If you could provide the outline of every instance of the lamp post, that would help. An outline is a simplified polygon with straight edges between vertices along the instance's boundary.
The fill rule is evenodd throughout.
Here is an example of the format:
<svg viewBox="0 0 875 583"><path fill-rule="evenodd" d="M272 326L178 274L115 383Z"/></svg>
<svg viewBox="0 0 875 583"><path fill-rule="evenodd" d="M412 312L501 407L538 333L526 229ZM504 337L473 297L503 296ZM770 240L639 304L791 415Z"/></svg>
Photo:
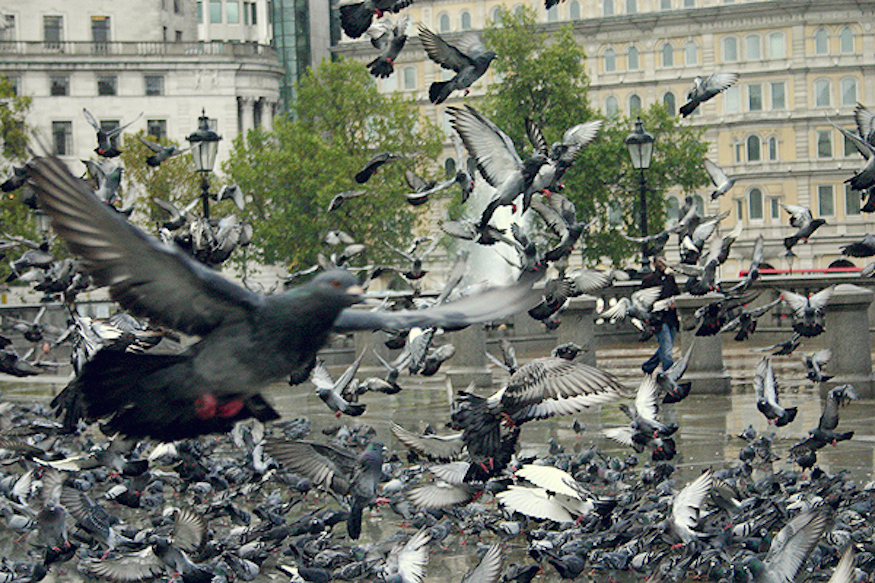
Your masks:
<svg viewBox="0 0 875 583"><path fill-rule="evenodd" d="M209 184L207 175L213 171L218 149L218 143L223 139L210 126L209 119L203 109L202 114L199 118L199 124L198 129L190 134L187 139L191 146L192 157L197 171L201 173L202 178L201 187L201 193L204 218L209 218Z"/></svg>
<svg viewBox="0 0 875 583"><path fill-rule="evenodd" d="M49 218L41 208L36 208L33 212L37 229L43 242L47 241L51 225Z"/></svg>
<svg viewBox="0 0 875 583"><path fill-rule="evenodd" d="M625 142L631 157L633 167L639 170L639 191L640 237L647 237L647 205L646 200L647 188L645 178L645 172L650 166L655 138L648 132L644 128L642 120L639 116L636 121L634 131L627 136ZM646 254L646 243L642 243L642 249L641 273L650 273L650 261Z"/></svg>

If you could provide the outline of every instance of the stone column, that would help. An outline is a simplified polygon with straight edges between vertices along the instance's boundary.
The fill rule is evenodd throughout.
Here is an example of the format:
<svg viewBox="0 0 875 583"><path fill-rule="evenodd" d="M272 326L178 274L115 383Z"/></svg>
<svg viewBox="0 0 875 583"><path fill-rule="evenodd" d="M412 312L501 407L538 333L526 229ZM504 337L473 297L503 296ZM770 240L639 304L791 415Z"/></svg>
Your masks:
<svg viewBox="0 0 875 583"><path fill-rule="evenodd" d="M829 382L821 384L821 392L825 393L832 387L843 384L852 384L861 398L872 398L875 394L875 383L873 378L868 313L868 309L873 300L873 291L852 284L838 284L826 308L825 343L832 351L832 357L826 369L827 373L836 375Z"/></svg>
<svg viewBox="0 0 875 583"><path fill-rule="evenodd" d="M595 337L595 329L594 318L597 298L589 295L582 295L571 299L569 303L560 314L561 323L557 330L557 345L572 342L576 343L587 351L577 358L590 366L596 366L596 353L597 343Z"/></svg>
<svg viewBox="0 0 875 583"><path fill-rule="evenodd" d="M241 117L241 133L245 134L254 127L254 113L253 109L254 105L254 99L247 97L237 97L240 105Z"/></svg>
<svg viewBox="0 0 875 583"><path fill-rule="evenodd" d="M478 387L491 387L493 380L491 371L486 365L486 334L482 324L473 324L464 329L450 333L447 341L451 343L456 349L454 356L442 365L441 370L445 372L455 388L464 388L473 382Z"/></svg>
<svg viewBox="0 0 875 583"><path fill-rule="evenodd" d="M277 103L273 101L266 101L265 99L262 114L263 129L267 132L272 131Z"/></svg>
<svg viewBox="0 0 875 583"><path fill-rule="evenodd" d="M721 335L695 337L695 329L685 331L684 327L692 325L695 320L694 314L696 310L705 305L722 297L719 293L710 293L703 296L695 296L685 293L676 297L675 305L681 319L681 331L679 331L680 345L683 354L691 343L695 343L688 367L682 379L691 382L691 392L724 394L729 393L731 385L730 377L724 366L722 351L722 340Z"/></svg>

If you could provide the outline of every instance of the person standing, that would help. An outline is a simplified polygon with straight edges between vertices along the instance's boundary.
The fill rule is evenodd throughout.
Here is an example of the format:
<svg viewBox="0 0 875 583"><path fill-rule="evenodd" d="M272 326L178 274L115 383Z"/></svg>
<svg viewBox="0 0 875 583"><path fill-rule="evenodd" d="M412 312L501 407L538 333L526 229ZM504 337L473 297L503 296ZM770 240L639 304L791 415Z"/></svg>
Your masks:
<svg viewBox="0 0 875 583"><path fill-rule="evenodd" d="M672 351L676 334L679 328L679 322L676 310L673 306L668 309L654 313L652 323L658 343L658 347L655 353L642 364L641 368L647 374L652 374L660 364L665 372L673 363ZM660 300L681 294L674 277L666 272L666 264L664 256L657 256L654 260L654 271L646 275L642 279L641 288L661 287L661 292L658 299Z"/></svg>

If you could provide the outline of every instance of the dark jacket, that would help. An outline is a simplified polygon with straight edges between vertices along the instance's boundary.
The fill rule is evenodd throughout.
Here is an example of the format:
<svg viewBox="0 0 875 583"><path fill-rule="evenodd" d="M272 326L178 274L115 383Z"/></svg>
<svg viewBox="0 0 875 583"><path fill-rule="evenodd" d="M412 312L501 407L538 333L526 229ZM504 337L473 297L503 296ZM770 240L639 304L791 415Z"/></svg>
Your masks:
<svg viewBox="0 0 875 583"><path fill-rule="evenodd" d="M658 299L662 299L681 294L678 286L673 276L656 270L642 277L641 288L661 287L661 292ZM654 325L663 322L668 323L672 328L679 329L679 322L676 310L673 308L663 311L654 313Z"/></svg>

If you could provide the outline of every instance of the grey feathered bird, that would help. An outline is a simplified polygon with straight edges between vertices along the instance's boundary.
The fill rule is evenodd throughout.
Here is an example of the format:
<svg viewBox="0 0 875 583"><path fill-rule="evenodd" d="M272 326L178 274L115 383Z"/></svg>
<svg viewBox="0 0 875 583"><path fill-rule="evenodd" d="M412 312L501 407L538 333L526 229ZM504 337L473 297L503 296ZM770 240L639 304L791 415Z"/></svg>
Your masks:
<svg viewBox="0 0 875 583"><path fill-rule="evenodd" d="M715 189L711 193L711 201L715 200L730 190L737 179L731 178L718 166L707 158L704 161L705 169Z"/></svg>
<svg viewBox="0 0 875 583"><path fill-rule="evenodd" d="M370 74L378 78L388 78L394 71L394 62L407 42L406 30L410 19L405 13L394 24L388 19L373 24L367 31L373 47L380 51L379 55L367 64Z"/></svg>
<svg viewBox="0 0 875 583"><path fill-rule="evenodd" d="M358 416L364 413L366 405L349 401L342 396L349 390L355 391L355 377L365 352L363 351L343 373L336 381L332 378L324 362L319 359L313 369L310 380L316 386L316 391L320 398L335 414L338 418L343 414L351 416Z"/></svg>
<svg viewBox="0 0 875 583"><path fill-rule="evenodd" d="M762 561L754 555L745 560L744 565L753 577L754 583L793 583L798 572L818 543L829 521L829 515L825 509L818 508L800 514L788 522L773 538L767 555Z"/></svg>
<svg viewBox="0 0 875 583"><path fill-rule="evenodd" d="M128 310L170 328L202 337L183 353L158 355L100 351L64 391L81 399L87 419L109 417L108 428L130 435L173 439L229 430L235 421L253 416L263 421L278 415L259 393L267 384L288 376L304 381L314 365L316 352L326 343L331 329L406 329L415 325L456 326L530 308L537 296L531 289L531 280L428 310L391 312L343 311L362 298L356 279L346 271L323 272L307 285L277 295L263 296L232 283L173 248L157 243L100 202L57 158L37 158L29 164L33 186L56 231L80 257L97 283L109 286L111 296Z"/></svg>
<svg viewBox="0 0 875 583"><path fill-rule="evenodd" d="M734 73L713 73L708 78L696 77L693 86L687 93L687 102L682 105L679 112L685 117L689 116L702 103L714 97L736 83L738 79L738 74Z"/></svg>
<svg viewBox="0 0 875 583"><path fill-rule="evenodd" d="M814 219L809 208L799 205L788 205L782 203L782 207L791 215L790 220L790 225L796 228L797 232L793 235L784 239L784 245L787 250L787 255L793 257L792 248L801 240L807 243L809 237L821 226L827 223L822 218Z"/></svg>
<svg viewBox="0 0 875 583"><path fill-rule="evenodd" d="M157 167L165 161L171 158L185 153L191 150L194 146L182 149L173 144L165 145L146 139L141 135L137 135L140 141L154 153L146 159L147 165L151 167Z"/></svg>
<svg viewBox="0 0 875 583"><path fill-rule="evenodd" d="M523 205L524 211L528 206L527 202L533 192L545 192L546 195L562 188L561 180L565 173L581 150L595 139L604 122L600 120L594 120L575 125L564 132L561 141L556 142L548 148L546 140L538 126L527 118L526 123L527 133L532 144L536 149L548 157L548 162L542 166L527 192Z"/></svg>
<svg viewBox="0 0 875 583"><path fill-rule="evenodd" d="M107 158L116 157L122 153L115 145L115 140L123 131L142 117L142 113L133 120L127 124L118 126L110 130L103 129L101 125L87 109L83 108L83 112L87 122L95 129L98 144L94 151L100 156Z"/></svg>
<svg viewBox="0 0 875 583"><path fill-rule="evenodd" d="M875 234L867 233L861 241L846 245L840 248L843 255L854 257L870 257L875 255Z"/></svg>
<svg viewBox="0 0 875 583"><path fill-rule="evenodd" d="M789 407L785 408L780 405L778 399L778 386L769 357L764 357L757 366L754 381L754 386L757 398L757 408L769 421L780 427L786 425L796 419L797 407Z"/></svg>
<svg viewBox="0 0 875 583"><path fill-rule="evenodd" d="M359 38L368 30L372 23L374 15L381 18L384 12L391 12L396 13L413 3L413 0L342 0L339 4L340 20L341 26L345 34L351 38Z"/></svg>
<svg viewBox="0 0 875 583"><path fill-rule="evenodd" d="M782 298L792 311L793 323L793 329L799 334L806 337L813 337L822 333L825 325L825 309L835 289L834 285L813 294L807 295L798 294L787 290L781 290Z"/></svg>
<svg viewBox="0 0 875 583"><path fill-rule="evenodd" d="M429 99L434 104L443 103L453 91L464 90L467 96L470 86L485 74L490 64L496 57L496 53L486 48L477 34L469 33L458 40L455 46L450 44L438 35L421 25L419 25L419 36L428 57L443 68L456 72L455 76L451 80L433 82L429 89Z"/></svg>
<svg viewBox="0 0 875 583"><path fill-rule="evenodd" d="M830 380L833 375L828 375L824 374L823 369L832 357L832 351L828 349L821 349L809 355L803 356L803 363L806 369L806 377L814 383L821 383Z"/></svg>

